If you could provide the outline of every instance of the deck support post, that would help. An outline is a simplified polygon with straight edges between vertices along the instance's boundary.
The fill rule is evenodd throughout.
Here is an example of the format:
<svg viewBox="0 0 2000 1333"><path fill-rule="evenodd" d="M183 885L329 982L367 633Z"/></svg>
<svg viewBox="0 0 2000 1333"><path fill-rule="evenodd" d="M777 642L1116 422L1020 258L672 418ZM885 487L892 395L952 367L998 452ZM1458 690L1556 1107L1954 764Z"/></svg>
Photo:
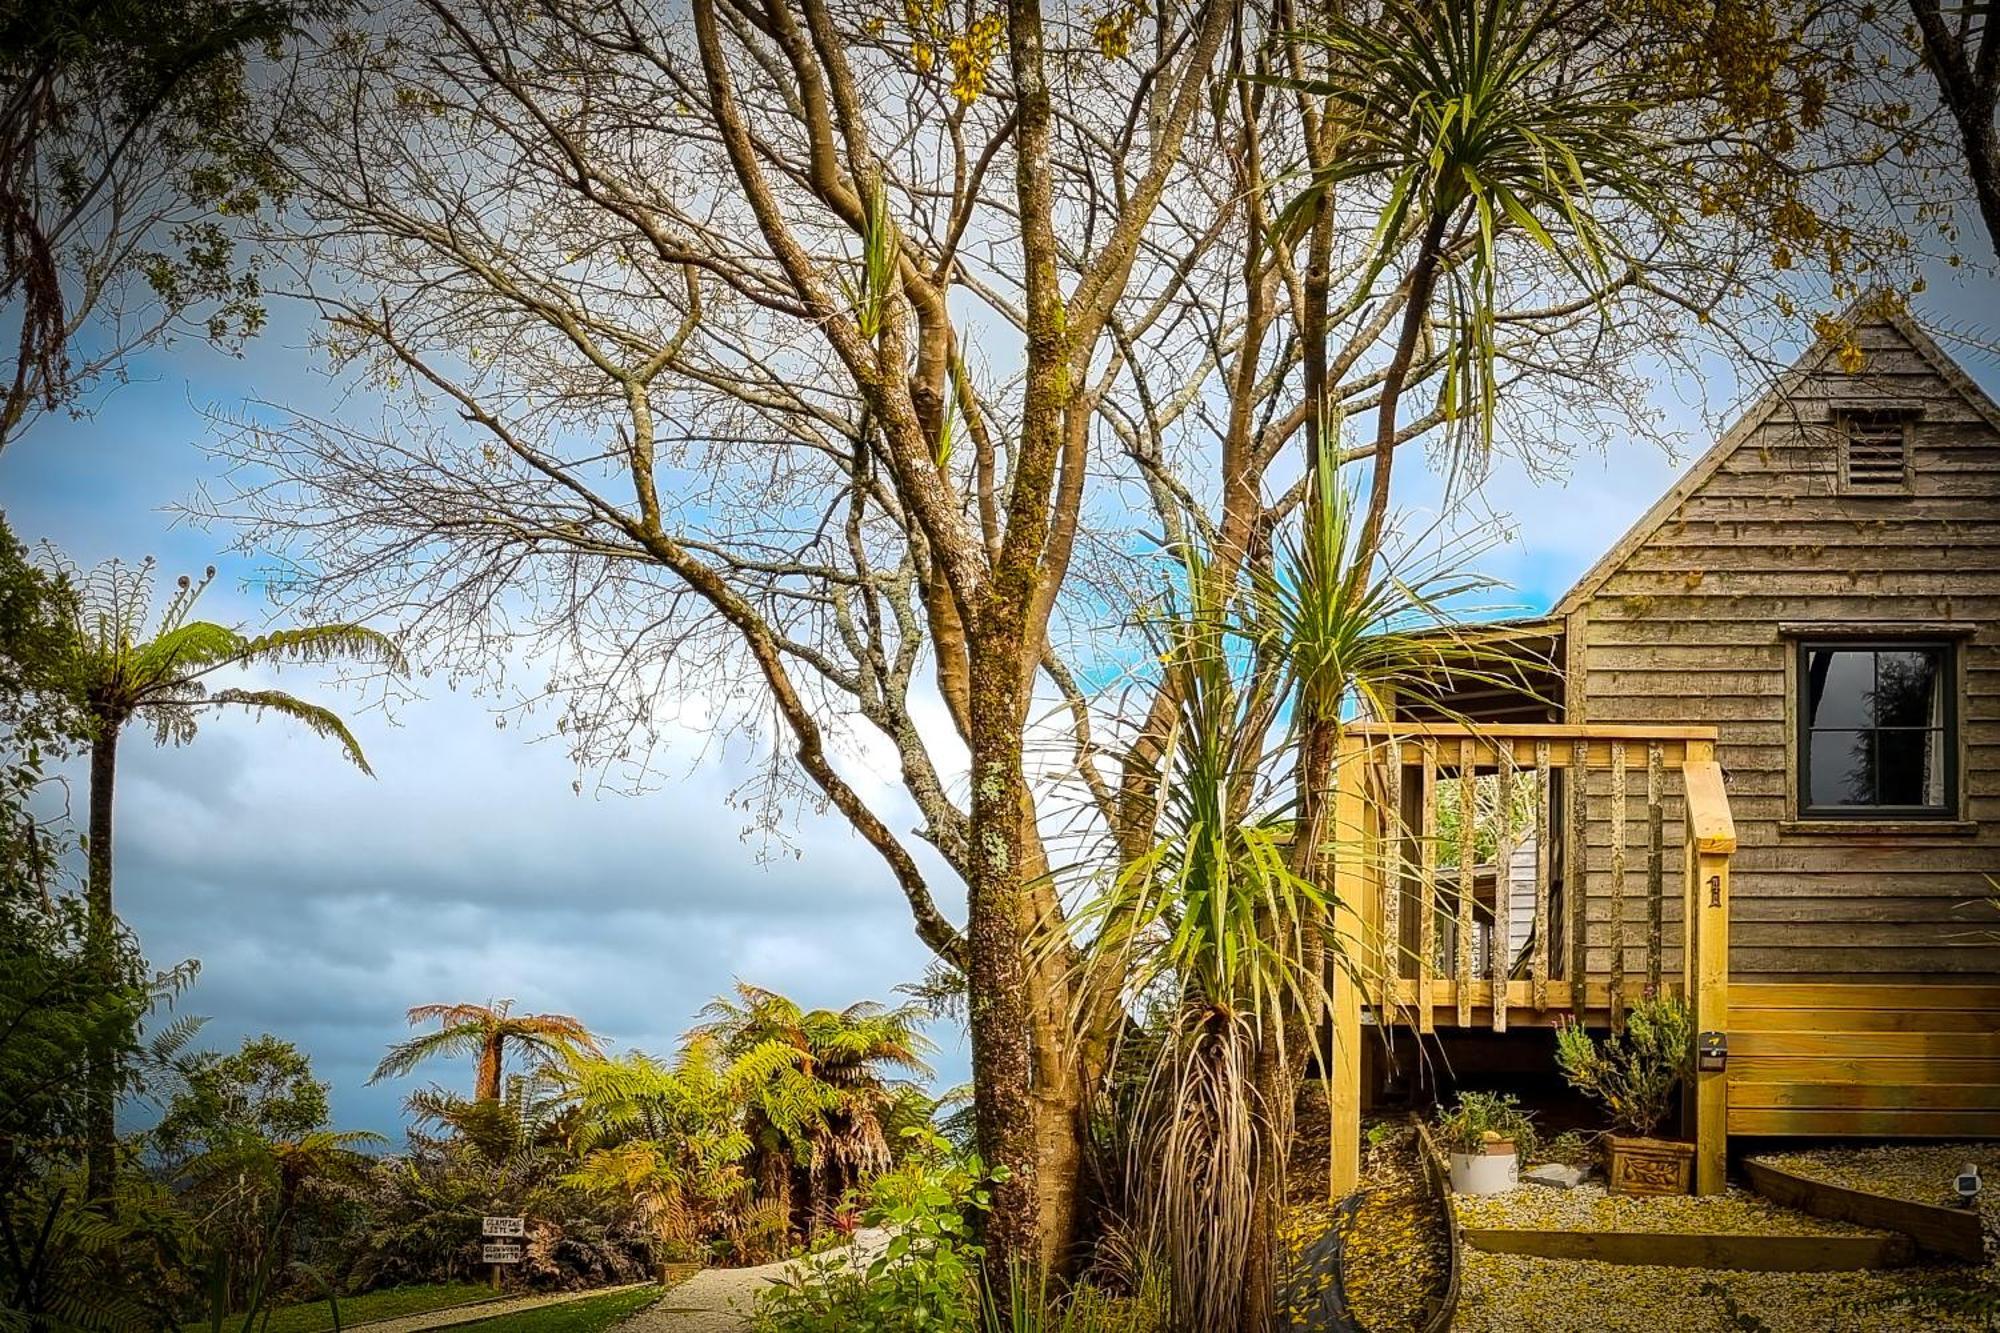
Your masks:
<svg viewBox="0 0 2000 1333"><path fill-rule="evenodd" d="M1686 972L1696 1032L1729 1031L1729 861L1737 843L1720 768L1712 758L1690 759L1685 766L1687 859ZM1690 1099L1696 1145L1695 1192L1702 1195L1720 1193L1726 1186L1727 1146L1727 1071L1696 1071Z"/></svg>
<svg viewBox="0 0 2000 1333"><path fill-rule="evenodd" d="M1380 954L1364 936L1363 918L1377 919L1368 899L1377 882L1370 869L1378 855L1379 829L1374 827L1366 791L1367 769L1366 742L1359 737L1345 738L1338 753L1334 813L1333 889L1333 943L1328 990L1332 1013L1326 1084L1330 1116L1328 1178L1329 1200L1343 1199L1358 1187L1360 1165L1362 964Z"/></svg>

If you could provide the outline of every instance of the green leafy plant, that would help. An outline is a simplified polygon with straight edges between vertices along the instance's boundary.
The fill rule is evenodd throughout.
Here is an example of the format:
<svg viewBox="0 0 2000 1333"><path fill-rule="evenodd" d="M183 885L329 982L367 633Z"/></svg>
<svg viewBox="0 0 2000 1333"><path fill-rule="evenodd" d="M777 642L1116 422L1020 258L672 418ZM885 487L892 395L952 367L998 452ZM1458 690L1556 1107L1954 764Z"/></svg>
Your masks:
<svg viewBox="0 0 2000 1333"><path fill-rule="evenodd" d="M990 1206L990 1186L1005 1175L988 1171L976 1155L957 1155L949 1141L929 1128L905 1130L910 1147L901 1166L871 1181L862 1194L864 1224L891 1232L885 1249L863 1268L845 1246L825 1246L806 1259L792 1275L760 1295L755 1326L762 1333L840 1333L861 1327L883 1333L972 1333L981 1323L980 1273L985 1253L977 1238L977 1223Z"/></svg>
<svg viewBox="0 0 2000 1333"><path fill-rule="evenodd" d="M1292 1103L1288 1085L1317 1041L1334 966L1359 973L1363 955L1335 935L1325 865L1343 837L1325 805L1344 716L1387 713L1392 696L1434 688L1439 672L1504 683L1504 657L1453 632L1451 611L1494 585L1464 568L1476 545L1444 538L1379 558L1364 554L1356 493L1330 470L1319 470L1294 520L1272 536L1269 560L1237 560L1195 535L1179 543L1162 598L1140 624L1172 704L1153 765L1152 820L1145 840L1125 846L1072 918L1072 927L1091 931L1078 991L1094 999L1108 991L1131 1009L1157 999L1161 1023L1128 1121L1126 1183L1132 1222L1171 1274L1177 1317L1202 1328L1233 1325L1245 1303L1270 1295L1287 1117L1266 1112Z"/></svg>
<svg viewBox="0 0 2000 1333"><path fill-rule="evenodd" d="M778 992L739 982L734 996L719 997L706 1007L693 1034L713 1037L730 1060L752 1059L761 1047L785 1053L780 1059L765 1061L762 1078L745 1086L745 1126L754 1146L748 1164L759 1194L779 1201L791 1214L789 1226L805 1237L826 1224L844 1195L893 1165L892 1122L929 1124L929 1103L911 1104L907 1096L917 1090L898 1075L928 1077L924 1058L933 1048L921 1027L926 1012L915 1003L891 1007L867 1000L841 1009L806 1009Z"/></svg>
<svg viewBox="0 0 2000 1333"><path fill-rule="evenodd" d="M1503 1141L1511 1142L1522 1156L1532 1155L1537 1139L1530 1113L1522 1111L1513 1095L1469 1091L1461 1093L1455 1104L1437 1108L1435 1126L1440 1140L1450 1151L1467 1154L1480 1153L1490 1142Z"/></svg>
<svg viewBox="0 0 2000 1333"><path fill-rule="evenodd" d="M321 737L333 739L354 766L371 773L358 742L343 720L329 709L275 689L210 686L216 673L291 663L353 662L399 673L406 670L405 658L391 638L358 624L337 623L281 629L250 637L224 625L192 619L193 609L216 575L212 566L199 583L182 575L149 637L145 628L153 597L153 562L107 562L84 574L51 548L50 561L65 590L65 615L58 649L44 679L47 690L69 697L81 711L90 749L86 892L94 956L108 963L118 929L113 900L113 811L119 740L128 723L150 724L157 743L179 745L193 741L201 718L221 706L290 718ZM114 1112L117 1073L114 1052L102 1051L93 1059L87 1192L93 1200L110 1196L116 1171Z"/></svg>
<svg viewBox="0 0 2000 1333"><path fill-rule="evenodd" d="M1578 1167L1587 1167L1594 1159L1595 1155L1589 1138L1577 1130L1572 1129L1563 1131L1536 1150L1536 1156L1542 1160Z"/></svg>
<svg viewBox="0 0 2000 1333"><path fill-rule="evenodd" d="M1012 1269L1004 1298L995 1295L990 1284L982 1292L983 1333L1158 1333L1170 1327L1168 1294L1163 1272L1155 1265L1143 1269L1129 1294L1116 1294L1086 1280L1063 1290L1050 1281L1046 1269Z"/></svg>
<svg viewBox="0 0 2000 1333"><path fill-rule="evenodd" d="M1556 1063L1570 1084L1603 1104L1615 1128L1635 1136L1649 1137L1670 1114L1674 1092L1693 1067L1693 1019L1685 1003L1675 997L1649 994L1628 1010L1624 1031L1597 1041L1573 1018L1558 1024Z"/></svg>

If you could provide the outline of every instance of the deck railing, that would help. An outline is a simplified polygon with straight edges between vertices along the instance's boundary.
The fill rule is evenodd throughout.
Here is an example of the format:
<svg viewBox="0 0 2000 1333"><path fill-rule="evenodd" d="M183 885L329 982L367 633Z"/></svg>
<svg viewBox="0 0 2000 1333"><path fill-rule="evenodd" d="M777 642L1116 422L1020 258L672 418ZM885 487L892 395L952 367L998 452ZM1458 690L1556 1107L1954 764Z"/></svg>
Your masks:
<svg viewBox="0 0 2000 1333"><path fill-rule="evenodd" d="M1642 986L1689 995L1698 1032L1727 1031L1728 866L1736 842L1711 728L1678 726L1508 725L1472 726L1373 723L1350 726L1340 764L1335 888L1347 965L1335 976L1336 1048L1357 1091L1360 1014L1432 1034L1441 1025L1506 1030L1511 1017L1546 1023L1562 1011L1617 1027ZM1689 1102L1700 1146L1697 1188L1720 1189L1725 1100L1721 1073L1698 1074ZM1482 861L1474 811L1483 801L1510 810L1523 783L1532 815L1521 837L1508 819L1490 821L1498 836L1493 856ZM1670 915L1669 830L1677 824L1682 846L1678 923ZM1460 816L1449 836L1441 830L1441 794L1452 789ZM1515 879L1515 853L1533 840L1532 872ZM1481 891L1481 866L1490 866L1491 891Z"/></svg>

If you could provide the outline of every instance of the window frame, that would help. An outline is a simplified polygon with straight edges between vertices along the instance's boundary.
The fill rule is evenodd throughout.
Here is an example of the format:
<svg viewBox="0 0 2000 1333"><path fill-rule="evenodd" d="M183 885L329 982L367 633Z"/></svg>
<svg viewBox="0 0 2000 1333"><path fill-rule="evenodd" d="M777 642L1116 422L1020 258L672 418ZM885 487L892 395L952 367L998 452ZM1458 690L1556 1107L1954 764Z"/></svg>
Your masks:
<svg viewBox="0 0 2000 1333"><path fill-rule="evenodd" d="M1788 796L1793 820L1801 823L1862 826L1897 825L1947 825L1963 821L1961 696L1964 652L1958 635L1873 633L1803 632L1788 635L1787 693L1794 723L1791 736L1792 770ZM1938 806L1882 805L1814 806L1810 801L1813 726L1806 696L1809 655L1815 651L1884 653L1926 651L1939 654L1938 687L1944 691L1939 731L1943 765L1944 800ZM1824 728L1820 730L1884 730L1873 726L1866 728Z"/></svg>

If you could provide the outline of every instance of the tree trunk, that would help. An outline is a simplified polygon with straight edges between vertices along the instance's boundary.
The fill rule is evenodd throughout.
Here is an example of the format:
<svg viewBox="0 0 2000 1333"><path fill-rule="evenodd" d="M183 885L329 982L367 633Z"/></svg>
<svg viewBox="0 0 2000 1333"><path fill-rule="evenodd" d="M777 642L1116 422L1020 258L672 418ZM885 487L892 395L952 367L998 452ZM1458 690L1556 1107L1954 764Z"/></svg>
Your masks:
<svg viewBox="0 0 2000 1333"><path fill-rule="evenodd" d="M1371 564L1379 550L1387 515L1397 437L1399 400L1407 380L1435 286L1445 232L1450 220L1448 211L1440 208L1428 223L1411 268L1405 309L1397 343L1381 385L1376 439L1374 443L1369 504L1353 558L1364 565ZM1361 587L1368 581L1364 572Z"/></svg>
<svg viewBox="0 0 2000 1333"><path fill-rule="evenodd" d="M1257 1158L1257 1176L1240 1328L1245 1333L1261 1333L1278 1326L1277 1293L1281 1273L1279 1231L1283 1220L1285 1175L1294 1128L1297 1088L1321 1025L1321 1015L1285 1013L1278 1020L1283 1026L1283 1049L1266 1033L1260 1046L1254 1075L1262 1129ZM1328 838L1333 776L1340 739L1337 693L1325 689L1325 682L1304 705L1307 713L1296 770L1299 818L1294 835L1292 872L1322 890L1326 885L1323 850ZM1326 952L1317 931L1309 928L1303 934L1299 964L1302 973L1326 985Z"/></svg>
<svg viewBox="0 0 2000 1333"><path fill-rule="evenodd" d="M112 721L100 718L91 753L86 895L89 955L97 984L108 990L116 983L116 926L112 890L113 801L119 726ZM109 1203L116 1187L116 1090L118 1078L116 1051L102 1044L91 1053L86 1103L87 1159L86 1195L90 1200Z"/></svg>
<svg viewBox="0 0 2000 1333"><path fill-rule="evenodd" d="M476 1069L475 1098L481 1101L497 1100L501 1093L502 1049L504 1038L496 1035L491 1037L482 1045Z"/></svg>
<svg viewBox="0 0 2000 1333"><path fill-rule="evenodd" d="M1039 1260L1039 1159L1023 934L1022 739L1025 693L1020 680L1019 619L1024 606L996 590L975 637L973 660L984 668L974 671L970 696L972 801L967 946L970 1032L979 1145L988 1167L1007 1173L992 1189L992 1209L986 1220L986 1246L1000 1276L1011 1265Z"/></svg>
<svg viewBox="0 0 2000 1333"><path fill-rule="evenodd" d="M1995 257L2000 259L2000 133L1996 133L1992 109L1987 109L1983 125L1969 118L1960 118L1968 169ZM1989 18L1988 22L2000 21Z"/></svg>

